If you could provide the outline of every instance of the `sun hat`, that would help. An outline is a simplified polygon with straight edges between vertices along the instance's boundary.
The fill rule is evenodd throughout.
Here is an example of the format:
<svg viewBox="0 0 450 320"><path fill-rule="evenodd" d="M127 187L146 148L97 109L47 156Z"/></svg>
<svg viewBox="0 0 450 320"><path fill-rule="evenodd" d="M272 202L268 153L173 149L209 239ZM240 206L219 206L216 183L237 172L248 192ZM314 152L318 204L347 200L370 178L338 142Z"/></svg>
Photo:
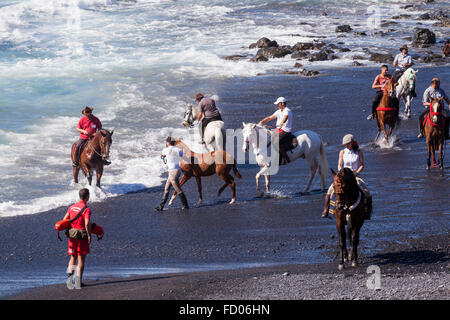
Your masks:
<svg viewBox="0 0 450 320"><path fill-rule="evenodd" d="M273 103L276 105L278 105L280 103L285 103L287 101L284 97L280 97Z"/></svg>
<svg viewBox="0 0 450 320"><path fill-rule="evenodd" d="M201 93L198 93L195 97L196 100L199 100L203 98L205 96Z"/></svg>
<svg viewBox="0 0 450 320"><path fill-rule="evenodd" d="M352 142L354 139L353 135L351 134L347 134L343 137L342 144L345 145Z"/></svg>
<svg viewBox="0 0 450 320"><path fill-rule="evenodd" d="M405 49L406 50L408 51L408 49L407 45L403 45L399 50L401 51Z"/></svg>
<svg viewBox="0 0 450 320"><path fill-rule="evenodd" d="M82 113L83 115L92 113L92 112L94 108L92 107L86 106L82 111Z"/></svg>

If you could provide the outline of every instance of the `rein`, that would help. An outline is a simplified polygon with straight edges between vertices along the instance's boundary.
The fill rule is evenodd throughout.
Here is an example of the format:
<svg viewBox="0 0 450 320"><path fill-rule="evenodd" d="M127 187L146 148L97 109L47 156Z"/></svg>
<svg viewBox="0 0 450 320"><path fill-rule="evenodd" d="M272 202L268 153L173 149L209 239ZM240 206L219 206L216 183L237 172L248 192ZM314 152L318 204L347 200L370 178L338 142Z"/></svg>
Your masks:
<svg viewBox="0 0 450 320"><path fill-rule="evenodd" d="M440 106L437 108L437 112L433 112L432 110L432 106L429 107L429 112L423 123L423 125L424 127L427 121L432 126L439 126L441 123L441 117L442 115L440 111L439 112ZM435 123L432 122L431 119L432 116L436 116L438 117L438 121Z"/></svg>

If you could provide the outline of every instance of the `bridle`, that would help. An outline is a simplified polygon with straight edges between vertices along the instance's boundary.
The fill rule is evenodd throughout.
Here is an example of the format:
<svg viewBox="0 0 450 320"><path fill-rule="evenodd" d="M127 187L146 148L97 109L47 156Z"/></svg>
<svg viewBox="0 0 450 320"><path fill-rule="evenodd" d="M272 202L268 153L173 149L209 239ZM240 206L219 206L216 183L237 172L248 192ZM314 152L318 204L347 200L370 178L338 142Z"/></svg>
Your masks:
<svg viewBox="0 0 450 320"><path fill-rule="evenodd" d="M109 141L107 137L102 135L102 137L100 137L99 145L100 149L101 152L102 150L102 140L105 139L106 141L106 155L99 153L96 149L92 144L94 139L95 139L95 135L93 139L89 139L88 145L86 149L89 147L91 147L91 148L94 152L96 154L103 160L105 160L109 158L109 151L111 143Z"/></svg>
<svg viewBox="0 0 450 320"><path fill-rule="evenodd" d="M337 206L338 211L339 210L346 211L354 211L359 205L361 201L362 195L361 189L360 191L358 187L358 196L356 200L353 204L349 205L350 204L345 204L342 206ZM339 179L340 180L344 180L344 179L341 174L342 173L338 173L337 175ZM343 194L345 194L344 192Z"/></svg>

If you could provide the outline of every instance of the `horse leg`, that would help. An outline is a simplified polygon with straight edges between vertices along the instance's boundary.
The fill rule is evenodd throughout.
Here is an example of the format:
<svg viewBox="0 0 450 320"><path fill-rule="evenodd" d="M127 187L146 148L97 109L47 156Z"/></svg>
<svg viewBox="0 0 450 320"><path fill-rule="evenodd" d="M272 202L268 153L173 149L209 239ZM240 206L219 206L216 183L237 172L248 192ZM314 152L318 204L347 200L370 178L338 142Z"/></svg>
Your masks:
<svg viewBox="0 0 450 320"><path fill-rule="evenodd" d="M266 174L264 175L265 179L266 193L269 193L270 191L270 175L268 174Z"/></svg>
<svg viewBox="0 0 450 320"><path fill-rule="evenodd" d="M220 188L218 192L218 196L222 195L221 194L228 185L231 188L232 192L232 199L230 203L231 204L235 203L236 197L235 184L234 179L231 175L227 174L223 174L219 176L225 181L225 184Z"/></svg>
<svg viewBox="0 0 450 320"><path fill-rule="evenodd" d="M360 228L356 228L353 230L352 237L352 247L351 251L352 257L351 256L352 267L356 267L358 264L357 259L358 261L358 256L357 249L359 242Z"/></svg>
<svg viewBox="0 0 450 320"><path fill-rule="evenodd" d="M318 169L318 166L317 159L313 159L312 162L309 158L308 160L308 163L310 172L310 176L306 186L302 193L306 193L309 189L313 180L314 177Z"/></svg>
<svg viewBox="0 0 450 320"><path fill-rule="evenodd" d="M346 238L345 225L340 219L336 219L336 225L339 236L340 246L340 257L338 269L343 271L344 267L344 259L347 255L346 244Z"/></svg>
<svg viewBox="0 0 450 320"><path fill-rule="evenodd" d="M268 170L267 166L263 166L260 171L256 174L255 179L256 177L256 187L258 194L259 197L263 197L264 196L264 192L261 191L259 183L259 178L260 180L261 175L265 174Z"/></svg>
<svg viewBox="0 0 450 320"><path fill-rule="evenodd" d="M430 147L431 142L429 137L427 135L427 161L426 170L430 170L431 162L430 163L431 153L431 145Z"/></svg>
<svg viewBox="0 0 450 320"><path fill-rule="evenodd" d="M103 172L103 165L101 165L100 168L97 169L96 173L97 179L96 186L100 188L100 183Z"/></svg>
<svg viewBox="0 0 450 320"><path fill-rule="evenodd" d="M199 176L195 176L195 177L197 184L198 191L199 195L199 202L198 202L200 205L203 201L202 193L202 189L201 178Z"/></svg>
<svg viewBox="0 0 450 320"><path fill-rule="evenodd" d="M439 157L440 161L439 166L440 170L443 170L444 169L443 164L443 143L440 143L439 146Z"/></svg>
<svg viewBox="0 0 450 320"><path fill-rule="evenodd" d="M77 167L73 167L73 171L74 183L78 183L78 177L80 168L79 166Z"/></svg>

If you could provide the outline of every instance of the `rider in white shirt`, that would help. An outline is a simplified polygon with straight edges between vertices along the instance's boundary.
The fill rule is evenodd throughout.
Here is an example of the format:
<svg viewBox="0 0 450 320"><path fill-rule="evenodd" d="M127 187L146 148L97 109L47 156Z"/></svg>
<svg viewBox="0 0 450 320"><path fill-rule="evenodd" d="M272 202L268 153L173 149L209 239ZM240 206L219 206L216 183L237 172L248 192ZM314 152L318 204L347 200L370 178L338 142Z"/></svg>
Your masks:
<svg viewBox="0 0 450 320"><path fill-rule="evenodd" d="M398 82L400 78L406 70L414 64L413 61L412 56L408 54L408 49L407 45L403 45L400 49L401 53L397 54L394 59L393 64L393 65L396 69L396 72L393 78L393 83L398 83ZM417 96L415 92L415 87L412 88L412 92L413 98Z"/></svg>
<svg viewBox="0 0 450 320"><path fill-rule="evenodd" d="M279 109L270 116L266 117L257 124L261 125L272 120L277 119L276 123L277 129L275 132L279 138L279 151L281 156L280 160L280 164L282 164L282 159L284 158L288 164L290 160L286 152L291 149L292 143L293 138L291 132L292 131L293 115L292 111L286 107L286 102L287 100L283 97L279 97L274 103Z"/></svg>

